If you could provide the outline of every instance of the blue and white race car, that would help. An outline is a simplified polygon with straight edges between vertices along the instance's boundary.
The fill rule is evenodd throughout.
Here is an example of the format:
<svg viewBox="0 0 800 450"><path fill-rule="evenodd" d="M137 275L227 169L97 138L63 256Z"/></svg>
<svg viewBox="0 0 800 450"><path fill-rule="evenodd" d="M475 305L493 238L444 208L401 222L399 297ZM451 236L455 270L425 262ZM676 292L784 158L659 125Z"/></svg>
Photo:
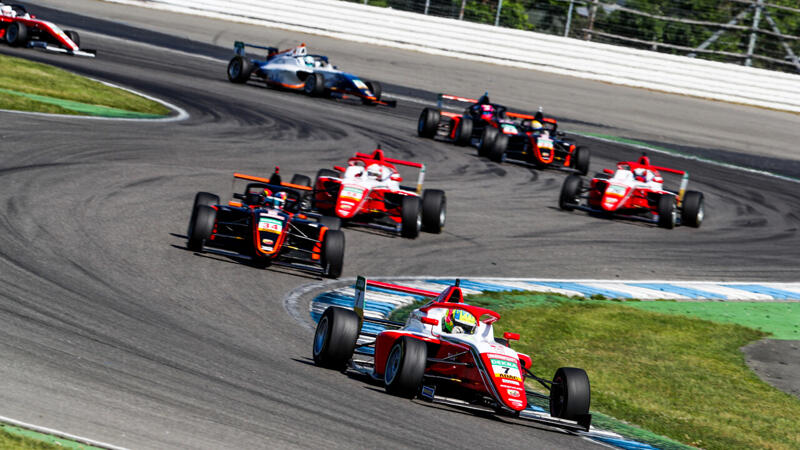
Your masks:
<svg viewBox="0 0 800 450"><path fill-rule="evenodd" d="M326 56L308 54L305 44L286 50L281 51L274 47L260 46L237 41L234 46L236 55L228 62L227 73L230 81L236 83L245 83L253 77L263 79L267 86L304 91L308 96L342 98L357 97L365 104L372 105L396 106L396 101L381 101L382 88L378 81L363 81L356 76L339 70L331 64ZM249 58L246 54L245 47L267 50L267 56L264 60Z"/></svg>

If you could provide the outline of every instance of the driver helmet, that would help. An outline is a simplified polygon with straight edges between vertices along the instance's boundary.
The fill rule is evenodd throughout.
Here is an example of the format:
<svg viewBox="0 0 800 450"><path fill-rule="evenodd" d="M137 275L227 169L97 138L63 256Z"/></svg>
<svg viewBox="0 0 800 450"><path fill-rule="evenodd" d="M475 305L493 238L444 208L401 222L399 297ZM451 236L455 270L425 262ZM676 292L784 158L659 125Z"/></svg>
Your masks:
<svg viewBox="0 0 800 450"><path fill-rule="evenodd" d="M445 315L442 321L442 331L447 333L458 334L473 334L477 327L477 321L471 313L465 310L459 309L450 309Z"/></svg>
<svg viewBox="0 0 800 450"><path fill-rule="evenodd" d="M308 55L303 58L305 65L312 68L315 67L315 61L313 56Z"/></svg>
<svg viewBox="0 0 800 450"><path fill-rule="evenodd" d="M536 120L533 120L530 125L531 127L534 132L539 132L544 131L544 127L543 127L542 123Z"/></svg>
<svg viewBox="0 0 800 450"><path fill-rule="evenodd" d="M15 12L12 7L8 5L4 5L0 4L0 14L4 15L5 16L12 16L12 17L16 15Z"/></svg>
<svg viewBox="0 0 800 450"><path fill-rule="evenodd" d="M647 182L647 170L643 168L636 168L634 171L634 179L640 182Z"/></svg>
<svg viewBox="0 0 800 450"><path fill-rule="evenodd" d="M367 167L367 176L372 179L381 180L382 176L382 169L380 165L376 164L373 164Z"/></svg>
<svg viewBox="0 0 800 450"><path fill-rule="evenodd" d="M285 207L288 196L287 192L278 192L271 197L272 201L272 206L276 209L282 209Z"/></svg>
<svg viewBox="0 0 800 450"><path fill-rule="evenodd" d="M483 104L481 105L480 106L480 113L483 119L490 119L494 116L495 112L495 108L490 104Z"/></svg>

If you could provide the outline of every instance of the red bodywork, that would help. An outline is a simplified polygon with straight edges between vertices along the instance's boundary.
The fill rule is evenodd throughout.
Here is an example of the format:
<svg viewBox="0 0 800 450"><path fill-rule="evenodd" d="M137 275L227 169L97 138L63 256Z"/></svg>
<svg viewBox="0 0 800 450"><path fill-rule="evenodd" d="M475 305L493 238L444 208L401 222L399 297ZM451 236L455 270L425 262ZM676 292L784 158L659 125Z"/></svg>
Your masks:
<svg viewBox="0 0 800 450"><path fill-rule="evenodd" d="M78 51L79 47L56 25L50 22L38 19L33 15L29 15L13 17L0 14L0 39L4 39L6 32L8 26L12 23L18 22L26 26L30 32L34 33L38 32L41 35L49 36L52 41L70 51Z"/></svg>
<svg viewBox="0 0 800 450"><path fill-rule="evenodd" d="M588 199L588 205L594 209L612 212L630 212L645 209L657 213L657 195L671 193L662 189L658 190L648 186L643 186L630 182L621 182L614 179L594 178L590 182L590 187ZM633 172L637 169L644 169L652 172L654 182L663 183L663 178L659 172L665 172L683 175L686 181L686 172L678 170L651 165L647 156L642 156L639 160L619 162L617 166L617 170ZM678 197L679 203L685 188L685 180ZM615 172L605 168L604 173L614 176Z"/></svg>

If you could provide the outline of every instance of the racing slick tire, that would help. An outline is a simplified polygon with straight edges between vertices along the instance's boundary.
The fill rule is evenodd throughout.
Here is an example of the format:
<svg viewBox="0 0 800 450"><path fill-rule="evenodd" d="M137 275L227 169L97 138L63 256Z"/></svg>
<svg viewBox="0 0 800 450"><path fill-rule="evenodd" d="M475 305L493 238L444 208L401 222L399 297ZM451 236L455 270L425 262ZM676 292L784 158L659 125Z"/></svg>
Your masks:
<svg viewBox="0 0 800 450"><path fill-rule="evenodd" d="M574 160L573 166L580 174L585 176L588 172L591 154L588 148L577 147L573 156Z"/></svg>
<svg viewBox="0 0 800 450"><path fill-rule="evenodd" d="M418 392L423 379L427 358L427 346L425 342L409 336L402 336L395 341L388 355L384 373L384 386L388 393L408 398L414 398Z"/></svg>
<svg viewBox="0 0 800 450"><path fill-rule="evenodd" d="M192 209L192 214L190 218L189 225L187 231L187 239L192 233L192 227L195 222L198 206L203 205L210 206L219 204L220 200L219 196L206 192L198 192L195 197Z"/></svg>
<svg viewBox="0 0 800 450"><path fill-rule="evenodd" d="M418 136L425 138L433 138L435 137L440 119L440 113L436 110L428 108L424 108L421 113L418 122Z"/></svg>
<svg viewBox="0 0 800 450"><path fill-rule="evenodd" d="M27 45L29 38L29 32L28 27L24 24L20 22L13 22L6 28L5 39L8 44L12 46L23 46Z"/></svg>
<svg viewBox="0 0 800 450"><path fill-rule="evenodd" d="M490 148L488 156L490 160L498 163L502 163L505 159L505 153L508 143L508 136L504 134L499 134L494 141Z"/></svg>
<svg viewBox="0 0 800 450"><path fill-rule="evenodd" d="M72 30L65 30L64 32L70 40L72 40L75 45L79 47L80 47L80 37L78 33L76 31Z"/></svg>
<svg viewBox="0 0 800 450"><path fill-rule="evenodd" d="M675 197L670 194L664 194L659 197L657 206L658 210L658 226L667 229L673 229L675 225L677 217L677 213L675 203Z"/></svg>
<svg viewBox="0 0 800 450"><path fill-rule="evenodd" d="M342 272L345 246L345 238L344 233L340 230L329 230L325 234L322 245L321 262L326 277L335 279L340 277Z"/></svg>
<svg viewBox="0 0 800 450"><path fill-rule="evenodd" d="M250 78L251 74L254 69L254 66L251 61L240 55L235 55L230 61L227 67L227 75L230 82L241 84L246 83Z"/></svg>
<svg viewBox="0 0 800 450"><path fill-rule="evenodd" d="M422 217L419 198L414 196L407 195L402 197L401 208L401 235L406 238L414 239L418 236L422 225Z"/></svg>
<svg viewBox="0 0 800 450"><path fill-rule="evenodd" d="M377 81L367 81L365 83L368 88L376 99L377 101L381 101L382 92L382 88L381 84ZM362 99L362 103L369 105L376 105L372 100Z"/></svg>
<svg viewBox="0 0 800 450"><path fill-rule="evenodd" d="M323 95L325 89L324 84L324 78L322 74L316 72L309 75L306 79L304 84L303 91L308 95L312 97L319 97Z"/></svg>
<svg viewBox="0 0 800 450"><path fill-rule="evenodd" d="M681 212L681 224L697 228L700 227L704 218L704 197L702 193L695 191L687 191L684 197Z"/></svg>
<svg viewBox="0 0 800 450"><path fill-rule="evenodd" d="M428 189L423 192L422 201L422 224L423 230L432 233L441 233L445 226L446 216L446 197L445 192L441 190Z"/></svg>
<svg viewBox="0 0 800 450"><path fill-rule="evenodd" d="M187 247L190 250L198 252L202 251L205 240L211 236L216 218L216 210L210 206L201 204L194 209L191 220L189 225Z"/></svg>
<svg viewBox="0 0 800 450"><path fill-rule="evenodd" d="M582 180L581 176L574 174L570 174L565 180L562 186L559 198L559 208L566 211L572 211L579 202L578 198L582 185Z"/></svg>
<svg viewBox="0 0 800 450"><path fill-rule="evenodd" d="M481 136L478 147L478 152L479 156L486 157L488 156L494 143L498 136L498 130L492 127L487 126L484 130Z"/></svg>
<svg viewBox="0 0 800 450"><path fill-rule="evenodd" d="M463 115L456 129L454 143L458 146L466 146L470 143L473 129L473 122L471 118Z"/></svg>
<svg viewBox="0 0 800 450"><path fill-rule="evenodd" d="M341 230L342 222L340 218L331 216L320 216L319 223L326 227L330 230Z"/></svg>
<svg viewBox="0 0 800 450"><path fill-rule="evenodd" d="M348 361L352 358L359 332L359 319L355 311L333 306L327 308L322 315L316 327L312 350L314 363L318 366L338 370L344 369Z"/></svg>
<svg viewBox="0 0 800 450"><path fill-rule="evenodd" d="M311 179L309 176L301 174L294 174L291 180L291 184L300 185L300 186L311 187Z"/></svg>
<svg viewBox="0 0 800 450"><path fill-rule="evenodd" d="M549 406L551 416L558 418L569 420L576 420L589 413L590 401L590 385L588 377L586 373L583 369L567 367L561 367L555 372L549 398L550 398Z"/></svg>

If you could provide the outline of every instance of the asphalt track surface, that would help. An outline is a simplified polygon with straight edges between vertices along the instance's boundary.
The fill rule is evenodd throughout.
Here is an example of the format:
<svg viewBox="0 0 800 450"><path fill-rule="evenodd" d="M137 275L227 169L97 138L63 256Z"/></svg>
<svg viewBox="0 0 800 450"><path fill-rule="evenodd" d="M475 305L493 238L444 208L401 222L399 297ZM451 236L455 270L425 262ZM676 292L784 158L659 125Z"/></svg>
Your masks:
<svg viewBox="0 0 800 450"><path fill-rule="evenodd" d="M310 364L311 333L291 319L281 302L289 290L317 279L288 269L261 270L227 258L185 250L183 238L194 192L205 190L229 196L232 171L267 175L277 163L285 174L299 172L311 175L379 142L393 156L426 162L428 186L448 191L448 224L443 235L424 234L415 241L348 229L344 275L439 275L793 281L798 280L798 184L671 157L658 157L658 164L689 169L694 188L706 193L707 221L701 229L662 230L636 222L614 221L557 210L556 199L565 174L479 160L473 150L418 139L414 129L420 105L404 102L396 109L371 108L226 81L223 63L186 54L192 48L217 52L215 59L231 54L209 42L168 37L197 19L173 14L146 24L133 9L78 1L75 9L96 7L96 14L47 16L60 24L127 38L139 28L159 28L163 34L137 32L147 46L85 32L84 46L101 52L95 61L0 47L0 53L24 56L146 92L187 109L192 118L176 123L105 122L0 113L0 233L5 236L0 245L0 405L5 416L120 445L138 448L413 447L487 447L582 448L596 445L548 427L482 417L389 396L381 388ZM367 78L385 79L400 95L434 93L411 73L443 81L458 71L458 91L484 89L463 72L471 64L449 61L422 69L403 65L416 54L368 46L369 58L345 57L340 65ZM542 77L540 91L571 96L574 90L635 100L657 94L580 81ZM592 171L638 155L638 151L616 145L581 140L593 150ZM725 109L763 121L797 121L796 116L744 107L684 99L698 108ZM517 73L489 66L476 69L510 92ZM262 30L263 41L284 44L312 38L274 30ZM354 45L320 38L319 51L337 56ZM209 21L206 36L231 35L240 25ZM679 143L713 152L701 135ZM552 114L580 124L569 108L551 107ZM629 128L632 137L647 138L647 126ZM636 121L648 124L646 107ZM730 153L742 157L743 151L731 145ZM668 100L682 106L680 96Z"/></svg>

